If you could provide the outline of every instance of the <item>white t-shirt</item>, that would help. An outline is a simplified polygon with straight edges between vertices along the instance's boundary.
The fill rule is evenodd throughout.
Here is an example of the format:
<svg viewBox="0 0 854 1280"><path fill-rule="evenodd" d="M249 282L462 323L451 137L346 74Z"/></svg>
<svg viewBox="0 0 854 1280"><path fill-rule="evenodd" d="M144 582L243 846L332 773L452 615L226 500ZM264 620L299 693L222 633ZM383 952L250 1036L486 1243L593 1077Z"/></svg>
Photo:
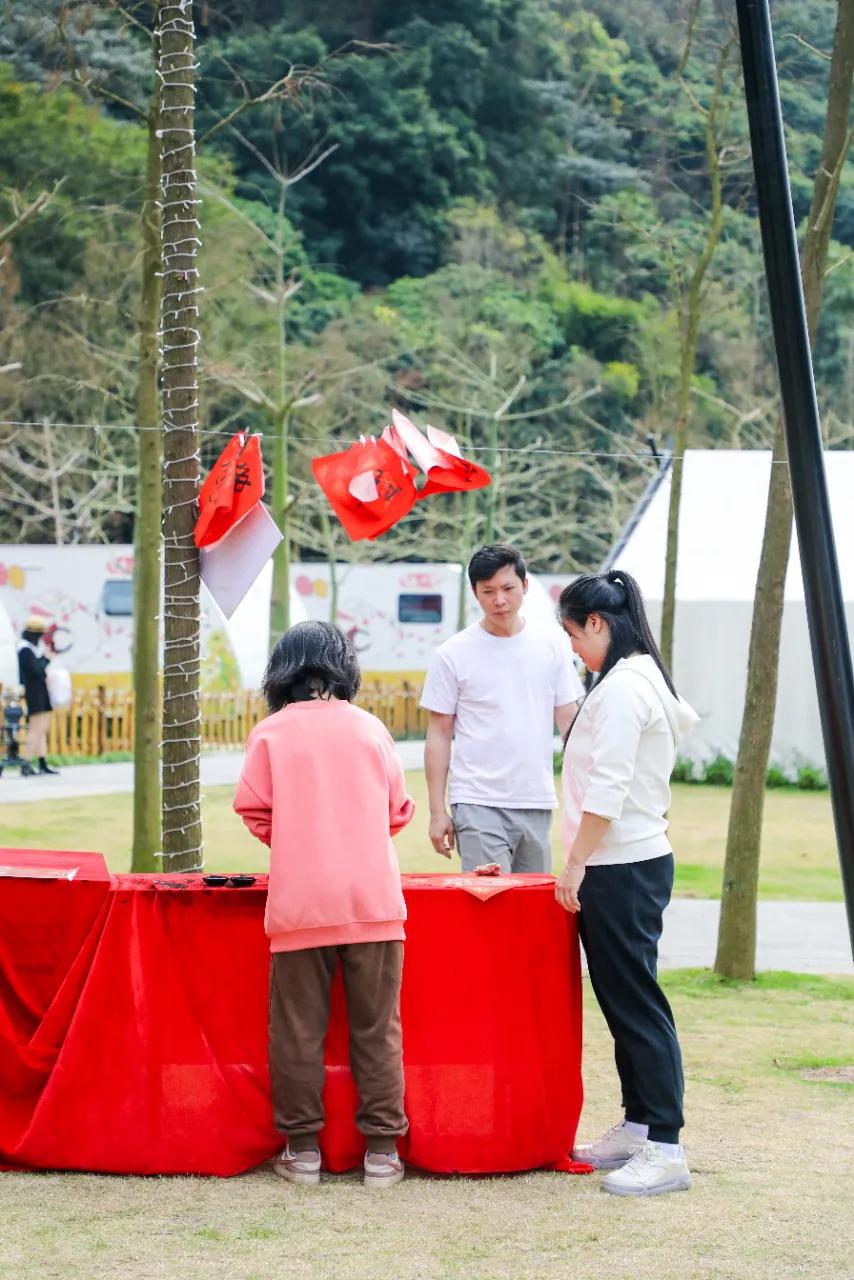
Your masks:
<svg viewBox="0 0 854 1280"><path fill-rule="evenodd" d="M554 708L583 698L583 689L573 663L571 646L557 626L548 629L529 622L514 637L493 636L478 622L444 642L432 656L420 704L431 711L456 716L450 771L450 802L516 809L553 809L556 805L553 772Z"/></svg>

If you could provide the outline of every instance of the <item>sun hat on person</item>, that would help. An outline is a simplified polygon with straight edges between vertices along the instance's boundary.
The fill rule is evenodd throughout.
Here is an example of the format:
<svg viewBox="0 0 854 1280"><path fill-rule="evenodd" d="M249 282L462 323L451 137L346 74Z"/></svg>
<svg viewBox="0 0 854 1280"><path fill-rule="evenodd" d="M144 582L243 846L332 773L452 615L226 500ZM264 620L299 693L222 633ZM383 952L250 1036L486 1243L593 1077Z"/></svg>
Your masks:
<svg viewBox="0 0 854 1280"><path fill-rule="evenodd" d="M25 631L44 633L47 629L47 623L41 616L33 615L28 618L23 629Z"/></svg>

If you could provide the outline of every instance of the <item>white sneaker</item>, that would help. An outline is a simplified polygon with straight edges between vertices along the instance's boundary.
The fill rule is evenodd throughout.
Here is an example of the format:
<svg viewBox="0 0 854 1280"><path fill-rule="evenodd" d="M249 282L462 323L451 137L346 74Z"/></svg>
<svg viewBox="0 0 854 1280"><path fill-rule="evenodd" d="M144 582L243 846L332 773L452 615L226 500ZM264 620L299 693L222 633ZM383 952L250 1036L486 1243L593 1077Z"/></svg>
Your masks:
<svg viewBox="0 0 854 1280"><path fill-rule="evenodd" d="M403 1163L396 1152L386 1153L377 1153L367 1152L364 1159L364 1184L365 1188L383 1189L397 1184L404 1178L405 1170Z"/></svg>
<svg viewBox="0 0 854 1280"><path fill-rule="evenodd" d="M618 1169L630 1161L635 1154L642 1149L646 1140L630 1133L621 1123L611 1127L596 1143L574 1147L572 1153L572 1160L588 1163L597 1169Z"/></svg>
<svg viewBox="0 0 854 1280"><path fill-rule="evenodd" d="M691 1176L682 1148L680 1157L674 1159L663 1153L656 1142L646 1140L640 1150L625 1164L607 1175L603 1180L601 1189L612 1194L624 1196L649 1196L688 1189L691 1185Z"/></svg>
<svg viewBox="0 0 854 1280"><path fill-rule="evenodd" d="M314 1149L293 1152L288 1145L274 1160L273 1167L276 1174L293 1184L307 1186L316 1186L320 1184L321 1161L320 1150Z"/></svg>

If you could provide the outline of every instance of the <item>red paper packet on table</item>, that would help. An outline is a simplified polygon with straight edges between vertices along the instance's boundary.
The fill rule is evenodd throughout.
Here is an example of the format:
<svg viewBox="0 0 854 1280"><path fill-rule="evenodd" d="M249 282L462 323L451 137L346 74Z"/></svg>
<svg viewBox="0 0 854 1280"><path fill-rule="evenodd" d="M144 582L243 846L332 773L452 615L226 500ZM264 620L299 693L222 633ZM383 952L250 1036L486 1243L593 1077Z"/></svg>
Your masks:
<svg viewBox="0 0 854 1280"><path fill-rule="evenodd" d="M412 509L416 499L415 469L384 440L355 443L349 450L313 459L312 472L346 531L352 540L373 539L389 529Z"/></svg>
<svg viewBox="0 0 854 1280"><path fill-rule="evenodd" d="M247 437L244 431L233 436L223 450L203 484L199 497L199 513L194 532L196 546L200 548L210 547L221 539L251 511L264 495L264 478L259 435Z"/></svg>

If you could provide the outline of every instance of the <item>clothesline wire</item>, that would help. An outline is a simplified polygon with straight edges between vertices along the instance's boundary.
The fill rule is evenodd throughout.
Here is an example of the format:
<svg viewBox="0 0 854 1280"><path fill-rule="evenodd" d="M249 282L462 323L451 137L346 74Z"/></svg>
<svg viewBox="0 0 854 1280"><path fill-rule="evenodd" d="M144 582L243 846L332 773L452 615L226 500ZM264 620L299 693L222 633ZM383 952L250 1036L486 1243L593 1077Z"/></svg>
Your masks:
<svg viewBox="0 0 854 1280"><path fill-rule="evenodd" d="M660 464L661 458L654 455L648 448L622 451L592 450L571 450L535 445L518 447L514 446L475 445L466 442L466 452L517 455L540 455L595 459L630 460ZM89 423L31 420L18 420L0 419L0 426L23 428L39 427L101 431L162 431L161 427L141 426L129 423ZM337 440L330 434L306 436L298 436L290 434L289 441L296 444L320 445L328 443L337 449L346 450L355 442L355 438ZM231 438L236 432L230 429L200 428L202 436ZM775 464L788 466L788 459L775 459Z"/></svg>

